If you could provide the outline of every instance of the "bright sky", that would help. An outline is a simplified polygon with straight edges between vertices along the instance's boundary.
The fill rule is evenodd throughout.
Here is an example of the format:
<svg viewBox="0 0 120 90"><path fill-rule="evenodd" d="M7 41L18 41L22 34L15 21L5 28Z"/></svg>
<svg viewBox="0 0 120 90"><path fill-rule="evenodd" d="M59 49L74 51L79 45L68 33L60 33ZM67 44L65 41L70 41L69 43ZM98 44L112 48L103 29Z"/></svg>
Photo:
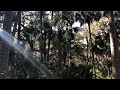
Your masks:
<svg viewBox="0 0 120 90"><path fill-rule="evenodd" d="M73 22L75 23L71 26L74 27L79 27L80 29L80 22L78 20L77 22Z"/></svg>
<svg viewBox="0 0 120 90"><path fill-rule="evenodd" d="M79 27L80 29L80 24L78 20L77 22L73 22L75 23L71 26L74 27ZM51 18L50 11L45 12L50 15L48 16L49 20Z"/></svg>

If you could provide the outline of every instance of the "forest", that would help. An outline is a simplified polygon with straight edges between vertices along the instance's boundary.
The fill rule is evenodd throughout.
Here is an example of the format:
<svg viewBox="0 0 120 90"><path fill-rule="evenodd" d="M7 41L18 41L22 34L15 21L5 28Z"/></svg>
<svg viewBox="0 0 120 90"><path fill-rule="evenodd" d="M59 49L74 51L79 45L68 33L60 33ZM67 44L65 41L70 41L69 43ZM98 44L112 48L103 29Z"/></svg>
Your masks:
<svg viewBox="0 0 120 90"><path fill-rule="evenodd" d="M120 79L120 21L120 11L0 11L0 79Z"/></svg>

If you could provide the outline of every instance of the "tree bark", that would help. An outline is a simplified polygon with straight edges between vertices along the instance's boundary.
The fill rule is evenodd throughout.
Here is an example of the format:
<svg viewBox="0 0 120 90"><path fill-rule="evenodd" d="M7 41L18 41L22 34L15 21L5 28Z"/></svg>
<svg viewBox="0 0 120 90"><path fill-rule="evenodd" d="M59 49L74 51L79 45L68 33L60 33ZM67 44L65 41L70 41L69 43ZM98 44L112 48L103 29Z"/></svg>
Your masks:
<svg viewBox="0 0 120 90"><path fill-rule="evenodd" d="M86 53L86 62L87 66L89 63L88 52L89 51L88 48L88 37L86 37L87 44Z"/></svg>
<svg viewBox="0 0 120 90"><path fill-rule="evenodd" d="M10 48L8 44L2 39L1 43L0 44L1 44L0 47L0 79L6 79L7 77L8 66L9 54ZM12 20L12 16L13 12L11 11L5 11L4 21L3 24L3 28L6 32L10 33L11 32Z"/></svg>
<svg viewBox="0 0 120 90"><path fill-rule="evenodd" d="M18 29L17 34L18 32L17 39L17 43L20 44L21 36L20 32L21 34L21 11L18 11L17 14L18 23L18 27L17 31ZM19 70L18 66L19 68L19 63L20 63L18 59L22 58L21 57L21 55L17 50L16 55L18 55L19 58L16 59L16 74L17 76L17 71Z"/></svg>
<svg viewBox="0 0 120 90"><path fill-rule="evenodd" d="M46 31L44 32L43 45L43 57L44 55L43 60L46 61Z"/></svg>
<svg viewBox="0 0 120 90"><path fill-rule="evenodd" d="M50 30L48 34L48 50L47 61L49 61L49 55L50 49L51 37L52 25L51 23L51 25ZM53 12L52 10L51 19L52 21L53 19Z"/></svg>
<svg viewBox="0 0 120 90"><path fill-rule="evenodd" d="M14 37L17 30L18 20L18 10L16 13L14 25L12 33L12 34Z"/></svg>
<svg viewBox="0 0 120 90"><path fill-rule="evenodd" d="M96 76L94 64L95 63L94 58L93 46L91 34L90 23L91 22L88 22L88 26L89 30L88 28L89 32L89 36L90 46L90 52L92 56L92 61L91 62L93 66L93 73L95 76L96 79Z"/></svg>
<svg viewBox="0 0 120 90"><path fill-rule="evenodd" d="M43 42L42 38L43 40L42 29L43 29L42 26L42 21L43 15L43 11L40 11L40 43L39 44L40 48L40 52L41 58L39 59L43 62L44 61L43 58Z"/></svg>
<svg viewBox="0 0 120 90"><path fill-rule="evenodd" d="M111 52L112 66L112 70L113 78L118 79L120 79L120 63L118 57L118 43L117 39L116 35L117 37L116 33L116 29L114 23L114 18L113 11L109 11L110 17L109 15L110 23L110 34L109 32L110 38L110 46Z"/></svg>
<svg viewBox="0 0 120 90"><path fill-rule="evenodd" d="M62 33L61 29L58 29L58 65L61 70L61 39L60 35L62 34L61 31Z"/></svg>
<svg viewBox="0 0 120 90"><path fill-rule="evenodd" d="M21 34L20 36L21 28L21 11L18 11L18 40L21 40Z"/></svg>
<svg viewBox="0 0 120 90"><path fill-rule="evenodd" d="M93 59L92 63L94 66L94 54L92 48L93 46L91 34L90 23L88 23L89 31L89 35L90 47L91 47L90 51L92 55L92 61Z"/></svg>

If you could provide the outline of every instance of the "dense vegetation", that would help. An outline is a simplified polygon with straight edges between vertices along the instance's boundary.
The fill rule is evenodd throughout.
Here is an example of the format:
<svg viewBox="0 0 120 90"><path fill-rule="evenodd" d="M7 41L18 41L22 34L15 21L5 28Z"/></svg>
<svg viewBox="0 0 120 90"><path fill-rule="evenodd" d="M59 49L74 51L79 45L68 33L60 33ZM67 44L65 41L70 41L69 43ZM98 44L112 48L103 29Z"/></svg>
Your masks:
<svg viewBox="0 0 120 90"><path fill-rule="evenodd" d="M120 64L119 62L120 50L119 46L120 42L119 38L120 38L120 11L0 11L0 69L0 79L51 79L49 78L56 79L120 79ZM8 34L3 34L7 32Z"/></svg>

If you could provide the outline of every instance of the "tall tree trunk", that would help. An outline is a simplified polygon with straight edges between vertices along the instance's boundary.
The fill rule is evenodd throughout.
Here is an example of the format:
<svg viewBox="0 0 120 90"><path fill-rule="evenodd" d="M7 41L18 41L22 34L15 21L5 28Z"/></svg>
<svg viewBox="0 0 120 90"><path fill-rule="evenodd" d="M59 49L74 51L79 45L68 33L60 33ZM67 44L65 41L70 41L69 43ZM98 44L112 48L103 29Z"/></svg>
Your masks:
<svg viewBox="0 0 120 90"><path fill-rule="evenodd" d="M43 43L43 47L42 45L43 49L43 61L46 62L47 61L46 58L46 29L42 29L44 30L43 36L42 34L43 40L42 39ZM44 14L43 16L42 14L44 20L45 17Z"/></svg>
<svg viewBox="0 0 120 90"><path fill-rule="evenodd" d="M61 70L61 33L62 35L61 31L62 33L61 29L58 29L58 65Z"/></svg>
<svg viewBox="0 0 120 90"><path fill-rule="evenodd" d="M16 13L14 25L12 34L14 37L17 30L18 20L18 10Z"/></svg>
<svg viewBox="0 0 120 90"><path fill-rule="evenodd" d="M44 55L43 60L46 61L46 31L44 32L43 45L43 57Z"/></svg>
<svg viewBox="0 0 120 90"><path fill-rule="evenodd" d="M89 64L88 52L88 37L86 37L87 45L86 56L86 64Z"/></svg>
<svg viewBox="0 0 120 90"><path fill-rule="evenodd" d="M18 11L18 40L21 40L21 34L20 36L21 28L21 11Z"/></svg>
<svg viewBox="0 0 120 90"><path fill-rule="evenodd" d="M43 30L42 25L42 21L43 15L43 11L40 11L40 43L39 44L40 48L40 52L41 58L39 59L43 62L44 61L43 58L43 41L42 28Z"/></svg>
<svg viewBox="0 0 120 90"><path fill-rule="evenodd" d="M114 18L113 11L109 11L110 17L109 16L110 20L110 34L109 32L110 38L110 46L111 52L112 66L112 70L113 78L118 79L120 79L120 62L118 58L118 43L117 39L116 35L117 37L116 33L116 29L114 23Z"/></svg>
<svg viewBox="0 0 120 90"><path fill-rule="evenodd" d="M50 49L51 37L52 28L52 24L51 24L49 33L48 34L48 50L47 61L49 61L49 55ZM53 19L53 12L52 10L51 19L52 21Z"/></svg>
<svg viewBox="0 0 120 90"><path fill-rule="evenodd" d="M17 16L18 22L18 29L17 34L18 32L17 39L17 43L20 44L21 36L20 32L21 34L21 11L18 11L17 15L19 16ZM19 58L16 59L16 74L18 77L17 72L19 70L18 66L19 68L19 62L20 64L19 59L20 57L21 59L21 55L17 50L16 55L18 55Z"/></svg>
<svg viewBox="0 0 120 90"><path fill-rule="evenodd" d="M18 29L17 28L18 23L19 19L19 11L17 11L15 15L14 28L13 26L12 36L15 37L15 35ZM14 59L12 59L14 63L12 64L15 64L15 68L14 66L16 72L15 73L16 75L14 76L17 76L18 66L18 58L16 57L18 54L19 53L15 50L11 48L10 49L12 50L9 50L15 53L13 54L15 55ZM18 37L17 36L17 38L18 38ZM17 40L17 42L18 42L18 41ZM12 52L10 52L10 53L11 53Z"/></svg>
<svg viewBox="0 0 120 90"><path fill-rule="evenodd" d="M96 77L94 65L95 61L94 62L94 57L93 46L91 34L90 23L91 22L88 22L88 26L89 30L88 28L89 32L89 36L90 46L90 52L92 56L92 61L91 62L93 66L93 73L95 76Z"/></svg>
<svg viewBox="0 0 120 90"><path fill-rule="evenodd" d="M7 77L8 66L9 54L10 48L8 44L4 41L2 40L0 44L1 44L0 47L0 79L6 79ZM4 21L3 24L3 28L6 32L10 33L11 31L12 22L12 18L13 14L12 16L13 12L11 11L5 11Z"/></svg>
<svg viewBox="0 0 120 90"><path fill-rule="evenodd" d="M67 56L66 45L66 41L64 41L63 45L64 43L63 50L63 61L64 59L63 63L64 67L66 64L66 60Z"/></svg>
<svg viewBox="0 0 120 90"><path fill-rule="evenodd" d="M71 64L72 55L71 52L71 46L72 34L72 27L71 25L69 31L70 29L70 37L69 44L70 42L69 49L70 49L69 52L69 65L68 65L70 68Z"/></svg>
<svg viewBox="0 0 120 90"><path fill-rule="evenodd" d="M91 49L90 49L92 56L93 61L92 62L94 65L94 54L92 48L93 46L91 34L90 23L88 23L89 30L88 28L89 32L89 37L90 45Z"/></svg>

